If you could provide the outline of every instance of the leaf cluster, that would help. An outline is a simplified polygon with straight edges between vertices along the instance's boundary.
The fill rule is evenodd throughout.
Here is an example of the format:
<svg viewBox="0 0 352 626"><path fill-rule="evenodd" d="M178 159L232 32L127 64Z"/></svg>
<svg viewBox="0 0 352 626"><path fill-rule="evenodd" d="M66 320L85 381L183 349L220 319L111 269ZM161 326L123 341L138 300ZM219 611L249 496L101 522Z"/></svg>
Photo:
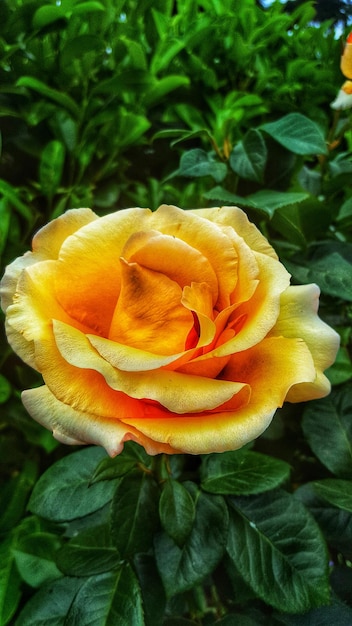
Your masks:
<svg viewBox="0 0 352 626"><path fill-rule="evenodd" d="M352 612L339 596L341 583L348 584L352 573L344 561L351 559L352 507L352 432L349 418L351 397L338 393L304 411L303 428L312 449L331 477L308 482L292 493L288 489L292 467L282 459L249 449L191 459L185 456L149 456L136 444L129 442L120 456L110 460L101 448L89 447L68 455L53 464L37 481L28 504L29 516L21 520L20 500L28 489L28 466L5 506L1 529L10 531L2 545L1 609L3 623L7 623L9 612L19 598L21 578L34 592L17 617L16 626L47 624L134 624L152 626L188 623L192 624L291 624L322 623L314 620L322 615L351 619ZM325 439L334 440L334 454L326 450ZM331 577L336 594L331 597Z"/></svg>

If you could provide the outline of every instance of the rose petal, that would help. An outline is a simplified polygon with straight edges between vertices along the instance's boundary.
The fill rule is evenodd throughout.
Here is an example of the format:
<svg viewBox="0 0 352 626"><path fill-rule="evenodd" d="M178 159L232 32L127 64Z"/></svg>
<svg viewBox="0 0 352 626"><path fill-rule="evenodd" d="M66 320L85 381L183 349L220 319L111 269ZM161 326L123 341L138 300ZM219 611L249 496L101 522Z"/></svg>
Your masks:
<svg viewBox="0 0 352 626"><path fill-rule="evenodd" d="M0 291L1 293L1 307L5 313L12 302L13 297L17 289L17 283L23 270L31 266L40 261L57 258L61 245L66 238L84 225L99 218L89 209L75 209L66 212L65 214L54 220L39 230L33 238L33 252L27 252L7 266L5 273L1 281Z"/></svg>
<svg viewBox="0 0 352 626"><path fill-rule="evenodd" d="M160 355L133 347L124 345L108 339L93 335L88 334L87 337L92 346L96 349L99 354L115 368L125 371L143 371L159 369L168 365L178 360L184 353L173 354L168 356Z"/></svg>
<svg viewBox="0 0 352 626"><path fill-rule="evenodd" d="M342 72L346 78L352 79L352 41L346 43L343 54L341 58L341 63L340 67Z"/></svg>
<svg viewBox="0 0 352 626"><path fill-rule="evenodd" d="M201 252L175 236L166 235L152 230L150 231L138 231L129 238L122 252L122 256L130 263L134 262L144 267L161 273L178 283L181 288L194 282L203 282L208 283L214 305L218 296L218 285L216 275L211 265Z"/></svg>
<svg viewBox="0 0 352 626"><path fill-rule="evenodd" d="M93 324L91 330L108 337L111 321L119 293L121 281L119 260L124 246L129 237L140 227L144 227L151 213L148 209L135 208L121 211L102 217L96 221L82 228L75 234L67 238L61 248L59 257L60 269L55 284L55 291L57 299L70 316L82 323L87 323L87 312Z"/></svg>
<svg viewBox="0 0 352 626"><path fill-rule="evenodd" d="M17 289L17 284L23 270L37 262L37 260L31 252L26 252L23 256L18 258L6 267L6 270L0 284L1 307L4 313L6 313L9 306L13 303L13 299Z"/></svg>
<svg viewBox="0 0 352 626"><path fill-rule="evenodd" d="M99 220L98 216L90 209L86 208L72 209L67 211L56 219L51 221L39 230L34 236L32 244L33 252L39 255L44 259L57 259L62 245L68 237L89 223Z"/></svg>
<svg viewBox="0 0 352 626"><path fill-rule="evenodd" d="M214 408L232 399L245 385L235 382L221 381L198 377L191 377L177 372L160 370L156 372L123 372L115 369L94 350L86 336L79 331L61 322L54 321L53 327L56 345L66 364L60 363L59 368L55 363L55 346L46 345L41 351L41 370L46 383L57 398L64 402L84 411L89 410L89 405L83 397L86 392L85 387L91 386L93 381L91 376L84 382L84 372L99 372L110 388L120 392L132 399L140 400L145 399L155 401L174 413L198 412ZM96 390L97 398L93 404L99 406L100 401L99 394L104 393L103 390ZM115 410L119 418L118 404ZM90 409L95 414L95 408Z"/></svg>
<svg viewBox="0 0 352 626"><path fill-rule="evenodd" d="M177 452L166 444L156 443L144 436L132 427L127 426L116 419L110 419L89 413L79 411L59 401L45 385L31 390L27 390L22 393L22 402L31 416L42 425L53 432L54 437L61 442L72 445L93 444L104 447L110 456L115 456L122 451L124 442L131 440L135 441L144 447L148 454L170 453Z"/></svg>
<svg viewBox="0 0 352 626"><path fill-rule="evenodd" d="M251 298L239 306L230 307L222 312L219 317L222 323L216 321L222 329L226 323L224 330L225 341L221 333L218 338L218 345L206 355L199 357L200 361L214 356L218 357L227 356L243 350L246 350L259 343L264 338L274 325L278 317L280 308L280 296L288 287L290 280L290 276L282 264L271 257L266 257L259 253L255 253L259 269L259 280L255 291ZM228 338L228 327L232 316L233 330ZM230 319L227 318L230 313Z"/></svg>
<svg viewBox="0 0 352 626"><path fill-rule="evenodd" d="M277 407L281 406L291 386L297 383L314 379L315 374L313 362L309 351L302 340L274 337L265 340L251 349L235 355L225 369L224 377L229 380L238 380L248 383L251 389L251 396L249 402L233 411L221 411L221 407L217 410L196 417L189 414L164 420L159 418L123 418L123 422L137 429L146 436L168 444L189 454L203 454L237 449L259 436L269 425Z"/></svg>
<svg viewBox="0 0 352 626"><path fill-rule="evenodd" d="M184 350L187 336L193 325L193 316L181 303L182 291L179 285L165 275L142 267L135 263L129 263L121 258L121 269L122 281L120 295L114 312L108 338L123 344L162 355L170 355Z"/></svg>
<svg viewBox="0 0 352 626"><path fill-rule="evenodd" d="M229 227L241 237L242 237L250 249L269 256L277 260L277 254L267 240L253 223L249 222L248 218L244 211L237 207L223 206L225 207L218 207L202 209L197 209L189 211L214 223L220 226L224 226Z"/></svg>
<svg viewBox="0 0 352 626"><path fill-rule="evenodd" d="M16 292L13 297L14 303L8 307L6 320L7 326L7 335L13 349L28 364L35 369L38 369L35 359L34 342L46 334L52 318L56 318L69 324L77 327L85 332L88 328L71 319L58 303L52 289L56 274L57 266L56 262L52 260L46 260L30 265L22 271L17 283Z"/></svg>
<svg viewBox="0 0 352 626"><path fill-rule="evenodd" d="M302 338L308 347L312 356L316 370L316 379L312 382L306 382L293 386L286 399L292 402L299 402L322 397L328 394L330 390L330 383L323 373L335 360L339 344L339 335L319 318L317 314L319 302L320 291L318 286L314 284L299 286L291 286L282 294L280 312L278 319L270 334L271 336L298 337Z"/></svg>
<svg viewBox="0 0 352 626"><path fill-rule="evenodd" d="M161 205L158 210L152 213L150 221L152 227L163 233L179 238L200 252L210 262L217 276L219 289L219 297L216 306L219 310L229 304L229 296L232 292L237 282L237 268L238 260L236 251L228 237L220 227L194 212L183 210L171 205Z"/></svg>

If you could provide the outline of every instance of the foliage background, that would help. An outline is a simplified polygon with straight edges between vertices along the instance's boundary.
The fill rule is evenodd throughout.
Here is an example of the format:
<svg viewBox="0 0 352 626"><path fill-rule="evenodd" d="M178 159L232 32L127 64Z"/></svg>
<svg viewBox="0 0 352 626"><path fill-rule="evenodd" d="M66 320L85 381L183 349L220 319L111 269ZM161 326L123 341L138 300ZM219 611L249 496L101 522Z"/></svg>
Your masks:
<svg viewBox="0 0 352 626"><path fill-rule="evenodd" d="M175 457L150 459L134 445L111 463L97 447L76 451L57 444L50 434L28 418L19 399L21 390L39 383L37 375L22 364L1 336L0 408L1 414L0 625L122 624L180 626L188 624L255 625L352 624L352 389L351 341L352 297L352 138L350 110L335 112L329 107L343 81L338 64L347 30L337 37L333 19L317 23L313 2L299 3L288 13L278 0L266 10L253 0L87 0L63 0L46 4L39 0L3 0L0 5L0 124L2 143L0 167L0 248L3 267L30 247L32 232L70 207L90 206L100 215L123 207L176 204L184 209L225 204L241 206L268 237L296 282L316 282L322 290L320 315L341 333L341 346L336 363L327 373L335 389L328 398L302 406L286 406L276 414L272 427L248 450L199 458Z"/></svg>

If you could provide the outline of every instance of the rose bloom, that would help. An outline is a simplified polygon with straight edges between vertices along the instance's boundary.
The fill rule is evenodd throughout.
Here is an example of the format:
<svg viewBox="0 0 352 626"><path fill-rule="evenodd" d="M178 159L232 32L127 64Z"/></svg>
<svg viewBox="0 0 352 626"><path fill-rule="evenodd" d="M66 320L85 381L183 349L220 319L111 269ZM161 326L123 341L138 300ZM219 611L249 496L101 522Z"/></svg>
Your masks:
<svg viewBox="0 0 352 626"><path fill-rule="evenodd" d="M268 427L276 410L284 401L299 402L322 397L329 393L330 385L323 372L335 359L339 336L317 316L319 290L316 285L290 286L290 276L267 241L241 210L233 206L185 211L173 206L163 205L153 213L149 209L131 208L100 217L88 209L71 210L41 229L33 238L33 249L8 266L1 284L2 307L6 314L7 336L12 347L23 360L42 375L45 385L22 393L23 403L32 417L51 430L59 441L71 444L91 443L104 446L111 456L121 453L124 441L132 440L142 445L148 453L209 453L236 449L257 437Z"/></svg>
<svg viewBox="0 0 352 626"><path fill-rule="evenodd" d="M346 80L340 89L335 99L330 106L336 110L344 110L352 107L352 80ZM340 67L342 72L347 79L352 79L352 33L350 33L347 38L341 58Z"/></svg>

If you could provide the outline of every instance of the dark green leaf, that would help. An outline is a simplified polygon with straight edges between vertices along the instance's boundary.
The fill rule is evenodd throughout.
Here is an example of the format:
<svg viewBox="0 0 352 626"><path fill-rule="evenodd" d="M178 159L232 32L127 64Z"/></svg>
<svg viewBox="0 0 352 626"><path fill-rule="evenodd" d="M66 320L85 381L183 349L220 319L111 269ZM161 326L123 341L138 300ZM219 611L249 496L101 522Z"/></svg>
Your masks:
<svg viewBox="0 0 352 626"><path fill-rule="evenodd" d="M318 154L327 154L327 148L324 136L319 126L310 119L299 113L291 113L276 121L268 123L261 126L261 130L263 130L274 138L278 142L293 153L301 155Z"/></svg>
<svg viewBox="0 0 352 626"><path fill-rule="evenodd" d="M124 444L124 449L119 455L114 458L106 457L101 460L97 467L92 479L92 482L97 482L103 480L109 480L120 477L137 467L144 467L149 468L151 465L151 458L149 457L141 446L133 442L129 441Z"/></svg>
<svg viewBox="0 0 352 626"><path fill-rule="evenodd" d="M0 375L0 404L4 403L8 400L11 395L11 391L12 391L11 385L5 377L1 374Z"/></svg>
<svg viewBox="0 0 352 626"><path fill-rule="evenodd" d="M65 623L70 626L107 626L129 626L134 625L145 626L140 587L133 571L129 564L125 564L116 572L111 572L89 577L83 584L74 599L69 609Z"/></svg>
<svg viewBox="0 0 352 626"><path fill-rule="evenodd" d="M216 622L216 626L259 626L265 623L263 620L259 622L256 616L253 617L239 613L234 614L230 614Z"/></svg>
<svg viewBox="0 0 352 626"><path fill-rule="evenodd" d="M194 177L211 176L216 182L220 182L225 178L227 171L226 164L214 160L212 156L208 153L199 148L195 148L182 154L180 161L180 166L177 172L178 175L188 177Z"/></svg>
<svg viewBox="0 0 352 626"><path fill-rule="evenodd" d="M139 580L142 595L144 612L145 626L161 626L163 622L166 600L165 594L159 574L156 566L154 556L145 554L138 554L134 559L133 565Z"/></svg>
<svg viewBox="0 0 352 626"><path fill-rule="evenodd" d="M286 492L277 490L256 496L230 498L230 528L228 542L228 553L236 568L242 575L245 581L262 600L282 611L289 612L302 612L329 601L328 566L328 557L326 547L318 527L303 506L299 506L295 498Z"/></svg>
<svg viewBox="0 0 352 626"><path fill-rule="evenodd" d="M11 218L11 207L9 203L5 197L0 200L0 254L2 253L5 247L9 231Z"/></svg>
<svg viewBox="0 0 352 626"><path fill-rule="evenodd" d="M156 483L150 474L140 471L132 474L128 474L121 479L114 494L111 513L111 532L113 542L122 557L128 556L148 550L152 544L152 538L157 522L159 490Z"/></svg>
<svg viewBox="0 0 352 626"><path fill-rule="evenodd" d="M0 533L6 532L12 529L20 520L25 510L29 495L35 483L37 476L37 468L35 463L31 460L27 460L21 472L14 476L3 485L0 492L0 509L1 513L0 524Z"/></svg>
<svg viewBox="0 0 352 626"><path fill-rule="evenodd" d="M338 222L343 220L352 218L352 197L350 197L344 202L340 208L337 218Z"/></svg>
<svg viewBox="0 0 352 626"><path fill-rule="evenodd" d="M317 283L323 292L329 295L341 298L350 302L352 301L352 264L337 252L332 252L320 258L310 259L306 265L299 265L290 261L287 264L288 269L300 282L307 283L313 282Z"/></svg>
<svg viewBox="0 0 352 626"><path fill-rule="evenodd" d="M26 535L19 538L13 551L17 567L23 580L29 585L33 587L41 587L43 583L52 581L63 576L55 564L55 552L61 546L57 536L49 533L38 532Z"/></svg>
<svg viewBox="0 0 352 626"><path fill-rule="evenodd" d="M320 527L328 544L350 558L351 553L352 537L352 517L350 513L329 504L324 498L320 497L314 488L312 483L308 483L298 488L295 492L295 497L302 501L306 507L310 510Z"/></svg>
<svg viewBox="0 0 352 626"><path fill-rule="evenodd" d="M339 479L325 479L320 481L314 481L312 484L314 490L320 498L322 498L333 506L352 513L352 485L351 481Z"/></svg>
<svg viewBox="0 0 352 626"><path fill-rule="evenodd" d="M272 224L273 228L283 235L288 241L301 247L306 247L306 241L303 230L301 220L301 215L297 205L293 204L282 208L277 208L272 218Z"/></svg>
<svg viewBox="0 0 352 626"><path fill-rule="evenodd" d="M333 392L326 398L307 405L304 411L302 425L305 436L314 453L325 466L333 473L342 478L352 479L352 396L350 388L347 386Z"/></svg>
<svg viewBox="0 0 352 626"><path fill-rule="evenodd" d="M335 600L331 606L325 606L311 610L303 615L288 615L280 614L278 623L284 626L351 626L352 622L352 609L338 600Z"/></svg>
<svg viewBox="0 0 352 626"><path fill-rule="evenodd" d="M46 585L30 599L25 605L16 622L16 626L64 626L67 614L74 598L78 590L82 583L82 579L71 578L67 577L55 581Z"/></svg>
<svg viewBox="0 0 352 626"><path fill-rule="evenodd" d="M8 202L10 206L12 205L24 219L26 219L31 225L34 220L34 216L29 206L23 203L19 198L18 190L11 185L5 181L0 179L0 193Z"/></svg>
<svg viewBox="0 0 352 626"><path fill-rule="evenodd" d="M90 545L83 546L70 543L62 548L57 554L56 561L58 568L66 575L79 577L84 576L89 576L106 572L116 568L121 564L121 559L115 548L107 548L88 546Z"/></svg>
<svg viewBox="0 0 352 626"><path fill-rule="evenodd" d="M29 510L42 517L57 521L66 521L85 516L103 507L112 497L116 485L114 481L91 484L91 480L97 465L106 454L104 450L98 447L90 447L71 454L51 466L41 477L34 488L29 504Z"/></svg>
<svg viewBox="0 0 352 626"><path fill-rule="evenodd" d="M240 177L248 180L260 182L263 181L264 173L267 157L267 149L261 133L257 130L251 128L247 133L242 141L237 144L231 153L229 162L231 167Z"/></svg>
<svg viewBox="0 0 352 626"><path fill-rule="evenodd" d="M162 526L165 531L176 543L180 547L184 544L192 528L195 515L195 508L193 500L190 494L182 484L175 480L170 479L165 484L159 502L159 513Z"/></svg>
<svg viewBox="0 0 352 626"><path fill-rule="evenodd" d="M162 579L167 596L171 597L188 589L201 582L207 575L211 573L222 557L226 541L228 524L228 514L226 504L221 496L208 495L197 491L195 485L190 484L190 492L195 502L196 512L192 530L182 549L164 532L157 535L155 541L155 549L157 565Z"/></svg>
<svg viewBox="0 0 352 626"><path fill-rule="evenodd" d="M210 455L203 458L202 469L202 480L201 485L204 490L213 493L239 495L248 495L270 490L278 486L288 479L290 471L290 466L283 461L263 454L254 452L241 450L227 453Z"/></svg>
<svg viewBox="0 0 352 626"><path fill-rule="evenodd" d="M332 385L339 385L351 379L352 379L352 364L350 356L347 347L341 346L338 351L335 361L331 367L326 371L326 375L330 381Z"/></svg>
<svg viewBox="0 0 352 626"><path fill-rule="evenodd" d="M0 623L5 626L11 618L15 612L19 603L21 594L20 589L21 583L21 579L15 564L15 561L13 553L13 548L16 543L16 538L15 534L10 534L0 545Z"/></svg>

